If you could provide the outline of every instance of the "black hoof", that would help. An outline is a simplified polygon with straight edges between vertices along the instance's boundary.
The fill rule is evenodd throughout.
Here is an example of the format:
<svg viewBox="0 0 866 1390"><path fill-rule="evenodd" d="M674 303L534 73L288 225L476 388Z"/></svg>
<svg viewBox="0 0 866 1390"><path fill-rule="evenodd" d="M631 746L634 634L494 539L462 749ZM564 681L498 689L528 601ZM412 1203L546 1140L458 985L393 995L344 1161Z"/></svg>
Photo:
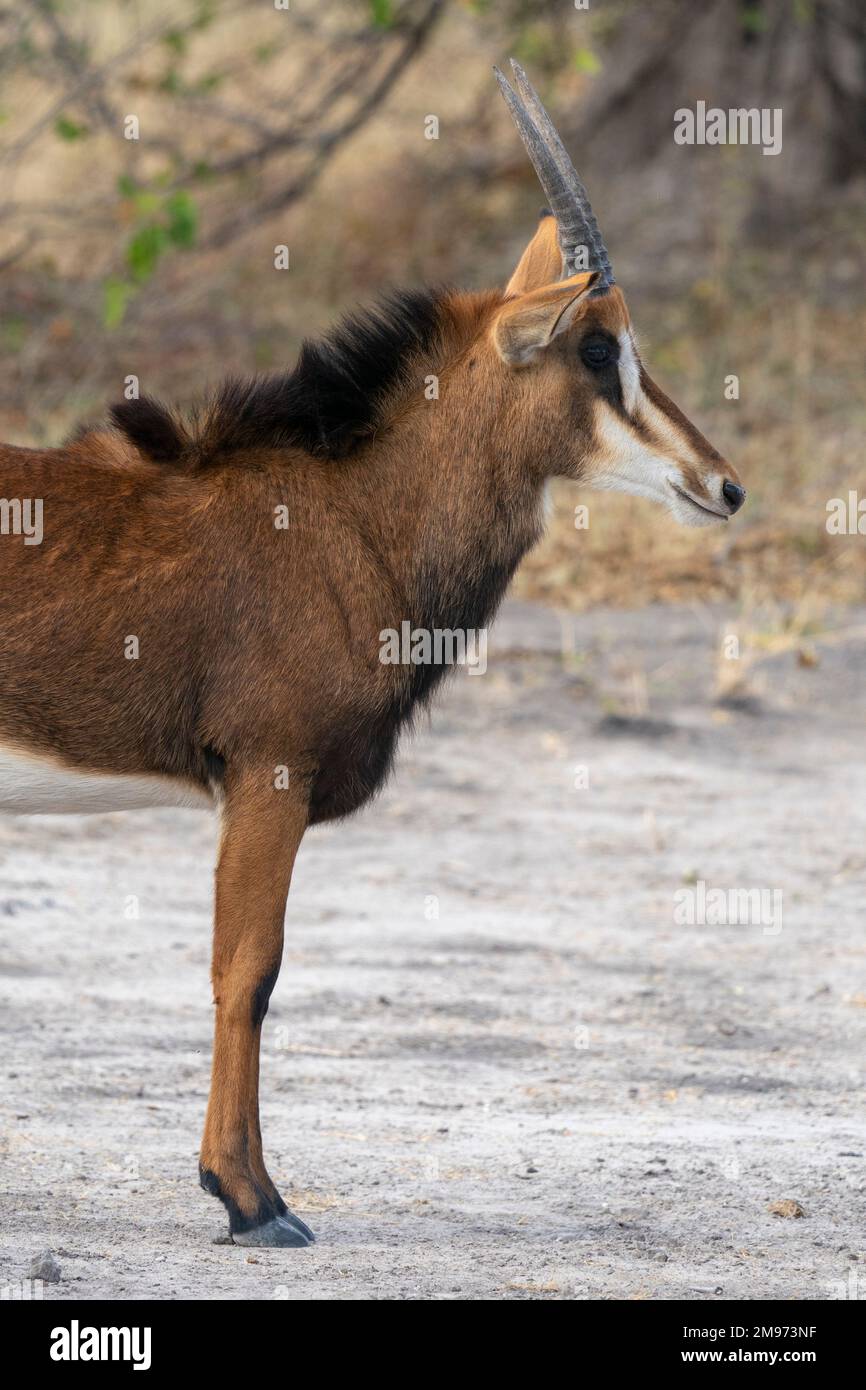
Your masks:
<svg viewBox="0 0 866 1390"><path fill-rule="evenodd" d="M260 1225L251 1229L233 1233L231 1239L236 1245L255 1247L301 1248L310 1245L315 1239L313 1233L306 1224L287 1210L284 1214L274 1216Z"/></svg>
<svg viewBox="0 0 866 1390"><path fill-rule="evenodd" d="M229 1217L229 1234L225 1243L254 1247L300 1248L313 1243L315 1239L313 1232L303 1221L288 1210L279 1194L267 1195L260 1189L258 1211L252 1215L245 1215L230 1196L223 1192L219 1178L211 1169L200 1166L200 1181L203 1188L223 1202Z"/></svg>
<svg viewBox="0 0 866 1390"><path fill-rule="evenodd" d="M298 1229L302 1234L306 1236L309 1243L314 1243L316 1238L313 1232L301 1218L284 1206L281 1215Z"/></svg>

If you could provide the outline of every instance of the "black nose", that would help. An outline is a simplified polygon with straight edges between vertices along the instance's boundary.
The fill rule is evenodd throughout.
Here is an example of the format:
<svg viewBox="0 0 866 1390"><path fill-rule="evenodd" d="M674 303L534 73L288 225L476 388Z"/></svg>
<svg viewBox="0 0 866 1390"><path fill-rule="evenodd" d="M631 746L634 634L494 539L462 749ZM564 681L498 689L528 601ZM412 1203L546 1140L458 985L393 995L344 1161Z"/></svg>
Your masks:
<svg viewBox="0 0 866 1390"><path fill-rule="evenodd" d="M724 499L728 504L732 512L736 512L742 505L746 496L746 492L744 488L728 480L723 483L722 492Z"/></svg>

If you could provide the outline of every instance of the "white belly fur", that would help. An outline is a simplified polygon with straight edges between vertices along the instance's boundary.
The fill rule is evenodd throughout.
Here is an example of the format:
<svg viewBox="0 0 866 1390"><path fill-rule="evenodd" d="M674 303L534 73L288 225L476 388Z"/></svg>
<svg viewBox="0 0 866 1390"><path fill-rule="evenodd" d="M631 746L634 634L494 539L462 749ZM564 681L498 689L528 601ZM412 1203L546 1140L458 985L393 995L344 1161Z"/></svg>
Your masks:
<svg viewBox="0 0 866 1390"><path fill-rule="evenodd" d="M117 775L73 769L49 759L0 745L0 813L21 814L50 814L67 813L90 814L165 806L177 806L203 809L214 808L214 800L209 794L193 784L169 777Z"/></svg>

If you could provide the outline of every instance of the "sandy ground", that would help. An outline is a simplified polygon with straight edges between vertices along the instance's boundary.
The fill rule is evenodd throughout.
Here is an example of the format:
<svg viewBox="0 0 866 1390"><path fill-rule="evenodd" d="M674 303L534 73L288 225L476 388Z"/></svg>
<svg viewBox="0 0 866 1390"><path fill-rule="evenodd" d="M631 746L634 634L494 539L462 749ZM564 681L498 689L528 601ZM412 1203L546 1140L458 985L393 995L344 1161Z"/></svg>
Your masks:
<svg viewBox="0 0 866 1390"><path fill-rule="evenodd" d="M493 631L487 675L458 674L403 754L397 777L378 804L347 825L312 832L301 851L290 901L284 967L264 1030L263 1127L271 1170L292 1206L317 1229L319 1244L305 1251L248 1251L211 1242L225 1228L220 1208L197 1187L196 1158L208 1083L211 1016L208 969L214 825L206 814L166 811L97 817L0 821L0 987L3 1007L0 1283L14 1294L34 1255L52 1249L62 1271L45 1298L270 1298L823 1299L866 1289L866 1128L862 1095L866 978L862 909L866 843L866 774L862 760L866 613L842 614L813 667L784 652L751 673L748 697L720 709L713 696L722 613L684 609L584 616L564 634L556 615L512 604ZM676 893L707 888L779 890L763 923L682 924ZM802 1218L773 1215L770 1203L797 1201Z"/></svg>

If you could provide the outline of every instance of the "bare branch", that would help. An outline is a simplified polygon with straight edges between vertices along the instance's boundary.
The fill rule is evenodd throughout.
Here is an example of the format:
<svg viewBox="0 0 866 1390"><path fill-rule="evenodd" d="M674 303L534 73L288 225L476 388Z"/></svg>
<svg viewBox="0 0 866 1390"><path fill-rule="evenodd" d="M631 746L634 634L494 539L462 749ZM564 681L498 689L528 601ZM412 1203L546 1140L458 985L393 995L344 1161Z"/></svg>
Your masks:
<svg viewBox="0 0 866 1390"><path fill-rule="evenodd" d="M339 125L319 138L317 155L306 170L283 187L234 217L226 219L204 242L206 249L222 247L241 234L262 217L284 209L312 187L343 143L369 119L396 83L425 41L442 12L445 0L431 0L421 19L410 29L402 46L383 74L359 103L353 113ZM263 161L290 142L297 143L297 137L286 131L276 133L268 143L250 154L248 161Z"/></svg>

